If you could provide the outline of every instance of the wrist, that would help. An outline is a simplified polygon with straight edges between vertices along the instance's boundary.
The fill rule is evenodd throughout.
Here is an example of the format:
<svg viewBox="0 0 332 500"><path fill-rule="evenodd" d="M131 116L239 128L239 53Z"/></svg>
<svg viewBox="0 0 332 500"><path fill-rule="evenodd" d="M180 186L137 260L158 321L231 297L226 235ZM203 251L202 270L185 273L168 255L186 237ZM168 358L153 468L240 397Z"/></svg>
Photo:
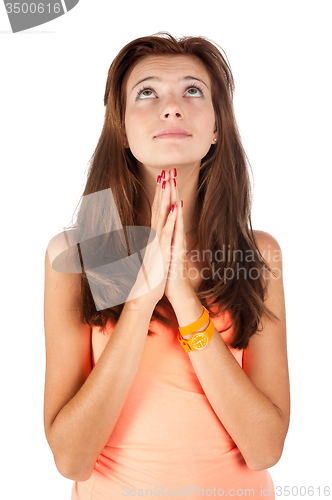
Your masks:
<svg viewBox="0 0 332 500"><path fill-rule="evenodd" d="M180 300L172 304L178 323L179 327L181 328L188 325L193 323L202 315L203 311L203 307L196 294L193 289L192 292L185 296Z"/></svg>
<svg viewBox="0 0 332 500"><path fill-rule="evenodd" d="M124 310L129 311L137 311L149 313L151 316L156 306L156 304L150 302L137 299L132 299L134 300L127 301L124 306Z"/></svg>
<svg viewBox="0 0 332 500"><path fill-rule="evenodd" d="M209 319L202 327L187 335L181 336L186 340L190 340L193 335L199 332L203 331L207 328L209 324L210 318Z"/></svg>

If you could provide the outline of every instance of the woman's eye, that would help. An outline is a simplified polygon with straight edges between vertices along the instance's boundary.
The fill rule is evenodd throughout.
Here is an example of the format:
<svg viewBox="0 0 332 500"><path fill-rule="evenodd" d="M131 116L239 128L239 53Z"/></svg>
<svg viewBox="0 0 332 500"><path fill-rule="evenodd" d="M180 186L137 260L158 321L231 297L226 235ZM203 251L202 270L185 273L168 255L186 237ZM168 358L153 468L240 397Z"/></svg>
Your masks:
<svg viewBox="0 0 332 500"><path fill-rule="evenodd" d="M153 90L151 89L142 89L138 94L137 99L142 99L154 97Z"/></svg>
<svg viewBox="0 0 332 500"><path fill-rule="evenodd" d="M203 92L199 89L196 87L191 87L187 89L186 93L187 93L191 96L197 97L201 97L203 94Z"/></svg>

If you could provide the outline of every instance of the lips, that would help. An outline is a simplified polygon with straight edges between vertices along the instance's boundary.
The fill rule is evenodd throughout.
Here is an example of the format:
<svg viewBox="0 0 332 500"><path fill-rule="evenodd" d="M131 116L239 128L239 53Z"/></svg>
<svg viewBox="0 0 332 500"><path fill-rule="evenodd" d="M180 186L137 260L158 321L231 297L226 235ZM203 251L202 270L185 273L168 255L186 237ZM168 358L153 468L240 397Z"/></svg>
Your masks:
<svg viewBox="0 0 332 500"><path fill-rule="evenodd" d="M170 128L162 131L155 136L155 138L183 138L188 137L191 135L189 133L184 130L180 128Z"/></svg>

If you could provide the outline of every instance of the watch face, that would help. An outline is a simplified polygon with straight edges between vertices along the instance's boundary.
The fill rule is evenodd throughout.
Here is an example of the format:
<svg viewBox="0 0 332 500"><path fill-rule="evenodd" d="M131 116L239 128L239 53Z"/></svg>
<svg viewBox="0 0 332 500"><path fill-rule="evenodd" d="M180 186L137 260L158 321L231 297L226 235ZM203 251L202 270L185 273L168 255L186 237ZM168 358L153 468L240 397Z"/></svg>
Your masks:
<svg viewBox="0 0 332 500"><path fill-rule="evenodd" d="M192 345L194 349L202 349L207 345L208 341L208 340L207 336L203 333L196 333L191 340Z"/></svg>

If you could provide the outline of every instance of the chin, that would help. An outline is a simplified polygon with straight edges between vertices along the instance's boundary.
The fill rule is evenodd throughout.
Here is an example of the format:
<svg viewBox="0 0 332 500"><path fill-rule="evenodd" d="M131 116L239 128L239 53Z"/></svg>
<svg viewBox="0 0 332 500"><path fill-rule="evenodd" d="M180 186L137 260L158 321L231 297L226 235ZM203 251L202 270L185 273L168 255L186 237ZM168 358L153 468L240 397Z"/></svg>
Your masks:
<svg viewBox="0 0 332 500"><path fill-rule="evenodd" d="M144 160L144 158L138 161L143 165L152 166L155 168L167 169L169 170L172 168L177 167L181 168L182 165L184 167L190 165L200 165L201 158L194 157L191 155L175 154L169 153L171 154L159 155L155 157L151 155L148 159Z"/></svg>

